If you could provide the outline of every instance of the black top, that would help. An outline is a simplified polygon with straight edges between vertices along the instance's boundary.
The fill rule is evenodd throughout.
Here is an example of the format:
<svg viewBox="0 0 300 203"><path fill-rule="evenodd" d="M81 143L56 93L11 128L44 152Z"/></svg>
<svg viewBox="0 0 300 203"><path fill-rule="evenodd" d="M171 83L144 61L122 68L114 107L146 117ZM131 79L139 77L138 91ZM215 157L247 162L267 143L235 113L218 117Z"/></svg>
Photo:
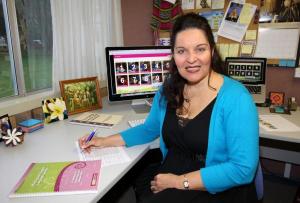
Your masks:
<svg viewBox="0 0 300 203"><path fill-rule="evenodd" d="M215 99L210 103L197 115L192 119L182 122L181 118L176 115L176 110L169 107L167 107L166 115L164 121L162 134L167 148L168 148L168 152L165 160L161 167L160 172L165 172L177 174L181 174L193 171L198 170L205 165L205 158L207 150L209 129L210 120L212 111L215 101Z"/></svg>
<svg viewBox="0 0 300 203"><path fill-rule="evenodd" d="M214 202L231 203L253 203L257 202L257 198L254 183L238 186L213 195L205 191L197 190L184 190L172 188L169 188L157 193L153 193L150 189L150 183L156 174L170 173L178 175L181 175L189 172L198 171L205 166L205 159L207 151L211 113L216 99L214 99L209 105L194 118L183 122L176 114L176 109L171 109L168 105L162 131L164 141L168 150L166 157L161 165L154 166L152 170L150 166L146 172L147 176L143 176L139 181L145 183L142 188L140 185L136 191L142 190L137 196L138 201L142 201L144 203L162 203L166 202L179 203L201 202L210 203Z"/></svg>

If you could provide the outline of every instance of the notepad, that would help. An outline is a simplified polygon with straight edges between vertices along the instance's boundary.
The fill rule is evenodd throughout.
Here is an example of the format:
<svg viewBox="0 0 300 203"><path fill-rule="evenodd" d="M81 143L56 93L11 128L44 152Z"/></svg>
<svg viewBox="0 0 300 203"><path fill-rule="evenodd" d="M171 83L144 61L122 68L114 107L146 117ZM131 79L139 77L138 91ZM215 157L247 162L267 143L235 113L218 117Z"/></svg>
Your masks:
<svg viewBox="0 0 300 203"><path fill-rule="evenodd" d="M79 146L78 142L76 142L76 146L80 160L86 161L89 160L99 160L100 158L102 165L102 167L104 167L112 165L125 163L131 160L130 158L124 149L124 147L111 147L101 148L93 147L90 153L84 152L83 152Z"/></svg>
<svg viewBox="0 0 300 203"><path fill-rule="evenodd" d="M17 124L24 127L29 127L42 123L42 121L38 119L30 119L23 121Z"/></svg>

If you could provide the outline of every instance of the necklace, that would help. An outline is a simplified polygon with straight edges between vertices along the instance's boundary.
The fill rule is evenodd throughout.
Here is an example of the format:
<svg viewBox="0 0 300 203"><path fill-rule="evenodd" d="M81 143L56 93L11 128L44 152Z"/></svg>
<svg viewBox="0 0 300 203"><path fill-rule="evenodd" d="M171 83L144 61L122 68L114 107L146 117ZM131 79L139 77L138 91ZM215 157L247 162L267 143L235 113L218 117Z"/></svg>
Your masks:
<svg viewBox="0 0 300 203"><path fill-rule="evenodd" d="M186 98L184 98L184 102L181 107L179 107L176 111L177 116L184 117L186 117L184 118L188 117L190 105L190 99Z"/></svg>
<svg viewBox="0 0 300 203"><path fill-rule="evenodd" d="M187 118L181 116L177 116L178 121L178 125L182 127L185 127L190 120L191 119Z"/></svg>
<svg viewBox="0 0 300 203"><path fill-rule="evenodd" d="M179 125L183 127L184 126L185 126L189 119L188 116L189 118L190 104L191 100L188 98L184 98L184 102L182 106L176 110L176 117L177 115Z"/></svg>

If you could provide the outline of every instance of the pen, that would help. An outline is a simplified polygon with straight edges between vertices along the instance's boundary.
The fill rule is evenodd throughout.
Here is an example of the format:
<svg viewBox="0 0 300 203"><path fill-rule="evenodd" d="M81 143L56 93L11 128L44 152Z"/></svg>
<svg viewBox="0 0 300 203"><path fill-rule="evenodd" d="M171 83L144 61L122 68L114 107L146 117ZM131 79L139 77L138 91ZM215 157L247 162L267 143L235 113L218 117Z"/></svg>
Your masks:
<svg viewBox="0 0 300 203"><path fill-rule="evenodd" d="M87 144L90 140L91 142L91 140L95 134L97 130L97 128L95 128L90 134L87 139L85 143Z"/></svg>
<svg viewBox="0 0 300 203"><path fill-rule="evenodd" d="M95 128L89 135L85 142L86 145L89 141L91 141L91 140L95 134L97 130L97 128ZM86 149L81 149L81 153L83 153L85 150Z"/></svg>

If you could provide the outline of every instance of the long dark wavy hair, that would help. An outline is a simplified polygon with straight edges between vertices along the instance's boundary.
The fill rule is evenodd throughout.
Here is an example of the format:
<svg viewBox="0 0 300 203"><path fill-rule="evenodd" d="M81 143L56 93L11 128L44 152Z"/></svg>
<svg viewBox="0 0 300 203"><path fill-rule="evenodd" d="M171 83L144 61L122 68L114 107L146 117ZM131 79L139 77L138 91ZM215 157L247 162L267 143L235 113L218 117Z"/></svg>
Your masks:
<svg viewBox="0 0 300 203"><path fill-rule="evenodd" d="M209 74L208 84L212 89L216 89L210 85L210 76L212 69L216 72L221 74L225 74L223 61L222 61L220 56L217 50L213 35L210 26L205 18L201 16L194 13L189 13L178 17L173 27L171 35L171 50L174 56L174 51L175 41L178 33L188 29L195 28L203 31L209 43L211 50L214 50L212 55L211 62L211 68ZM184 100L183 92L184 86L187 82L179 73L173 57L172 56L171 63L170 74L168 78L163 85L163 95L166 97L167 101L171 108L178 108L182 107Z"/></svg>

